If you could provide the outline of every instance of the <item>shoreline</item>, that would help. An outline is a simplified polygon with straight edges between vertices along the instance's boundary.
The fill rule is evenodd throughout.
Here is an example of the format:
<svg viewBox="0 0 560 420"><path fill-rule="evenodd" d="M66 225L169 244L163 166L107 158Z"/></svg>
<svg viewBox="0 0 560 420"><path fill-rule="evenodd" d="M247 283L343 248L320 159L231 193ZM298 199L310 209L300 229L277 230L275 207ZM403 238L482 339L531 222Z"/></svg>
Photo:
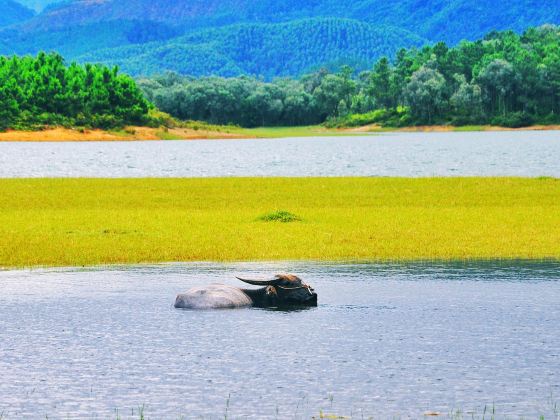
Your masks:
<svg viewBox="0 0 560 420"><path fill-rule="evenodd" d="M264 259L240 260L242 259L187 261L163 261L115 262L73 265L34 265L0 266L0 273L15 272L31 272L70 271L85 269L95 270L102 269L117 269L125 267L182 266L213 264L237 264L254 263L271 264L284 263L289 264L306 263L319 265L323 264L328 265L332 264L345 265L393 265L398 264L427 266L435 264L459 264L463 265L478 264L508 264L512 263L527 264L560 264L560 256L554 257L520 258L513 257L509 258L492 258L484 257L480 258L446 259L431 258L413 259L347 259L343 258L330 260L312 259Z"/></svg>
<svg viewBox="0 0 560 420"><path fill-rule="evenodd" d="M301 137L358 136L388 133L440 133L463 132L553 131L560 130L560 125L537 125L520 128L512 128L493 126L451 126L439 125L393 128L374 125L361 126L363 127L330 129L320 126L243 128L223 126L216 130L184 128L174 128L128 127L118 130L84 129L55 127L37 131L11 130L0 132L0 142L82 142L105 141L150 141L173 140L212 140L278 138Z"/></svg>
<svg viewBox="0 0 560 420"><path fill-rule="evenodd" d="M149 141L172 140L202 140L225 139L240 139L251 138L247 135L241 134L233 132L229 127L224 127L224 131L218 131L202 129L198 130L187 128L157 128L132 126L117 130L87 129L83 129L56 127L35 131L9 130L5 132L0 132L0 142L84 142L107 141Z"/></svg>
<svg viewBox="0 0 560 420"><path fill-rule="evenodd" d="M352 128L344 128L340 130L353 132L374 133L389 133L393 132L416 133L414 132L425 133L472 132L492 132L547 131L556 131L560 130L560 125L535 125L527 127L515 128L487 125L458 126L444 125L422 126L417 126L394 128L383 127L375 124Z"/></svg>

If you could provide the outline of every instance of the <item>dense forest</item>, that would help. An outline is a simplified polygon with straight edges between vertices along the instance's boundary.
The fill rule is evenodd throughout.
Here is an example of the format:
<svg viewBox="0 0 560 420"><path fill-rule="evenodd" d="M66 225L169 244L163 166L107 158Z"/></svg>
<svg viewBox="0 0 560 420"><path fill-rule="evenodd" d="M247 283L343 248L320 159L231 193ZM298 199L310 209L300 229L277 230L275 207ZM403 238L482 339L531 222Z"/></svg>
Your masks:
<svg viewBox="0 0 560 420"><path fill-rule="evenodd" d="M492 30L512 30L519 33L530 27L547 23L560 24L560 8L557 0L468 0L401 0L394 2L383 0L110 0L97 1L65 0L51 5L36 15L25 19L20 23L0 30L0 54L11 55L36 54L41 51L57 51L67 59L83 63L97 62L110 66L118 65L124 72L134 76L147 76L167 71L193 76L223 76L228 77L244 75L264 76L268 80L280 76L298 77L325 66L335 72L345 63L359 71L368 70L382 56L394 57L398 49L418 47L442 41L453 47L463 39L476 40ZM28 5L46 5L51 0L19 0ZM1 3L15 0L0 0L0 12L7 13Z"/></svg>
<svg viewBox="0 0 560 420"><path fill-rule="evenodd" d="M40 29L51 32L59 28L88 25L115 20L164 23L182 28L185 32L244 23L278 23L313 18L343 18L359 20L379 27L398 26L432 42L443 41L453 45L463 39L478 39L489 31L509 29L519 31L544 23L559 23L560 13L557 0L468 0L402 0L391 2L384 0L173 0L110 0L98 1L66 0L53 5L23 28L29 30ZM39 0L23 0L27 2L35 2Z"/></svg>
<svg viewBox="0 0 560 420"><path fill-rule="evenodd" d="M104 50L77 57L81 61L118 65L124 71L133 75L148 75L171 71L192 76L215 75L229 77L240 75L256 75L271 79L277 76L299 75L319 69L318 63L332 69L338 69L343 64L366 70L379 56L393 56L397 51L399 45L418 46L424 45L426 41L406 31L392 27L380 27L349 19L317 18L278 24L249 24L235 25L192 33L169 41L136 45L115 49Z"/></svg>
<svg viewBox="0 0 560 420"><path fill-rule="evenodd" d="M13 128L35 128L47 125L82 126L107 128L129 124L145 124L148 120L149 103L145 99L132 78L118 73L118 69L97 65L66 65L61 55L40 53L37 57L0 57L0 129Z"/></svg>
<svg viewBox="0 0 560 420"><path fill-rule="evenodd" d="M37 128L47 125L82 126L107 128L133 124L157 124L149 112L153 105L179 119L204 121L215 124L235 124L248 127L261 126L302 125L325 123L330 126L353 126L369 124L400 126L427 124L490 124L515 127L541 123L545 124L560 123L560 27L545 24L519 35L511 31L491 33L479 41L464 41L452 49L442 42L420 48L402 49L391 59L383 57L368 70L359 72L342 62L338 71L322 69L298 78L276 78L272 80L247 76L229 78L215 77L197 78L170 73L136 80L119 72L117 68L101 65L66 63L61 55L41 53L34 57L0 57L0 128Z"/></svg>
<svg viewBox="0 0 560 420"><path fill-rule="evenodd" d="M195 119L221 124L238 124L244 126L309 124L326 122L330 125L358 125L374 123L395 126L422 124L492 124L504 126L522 126L537 123L560 123L560 28L551 24L528 30L521 36L511 31L490 33L484 39L473 42L463 41L457 47L449 48L443 41L432 46L400 50L394 59L382 58L370 70L358 73L346 65L335 74L324 69L297 79L276 79L270 82L248 77L227 78L213 77L195 78L169 74L138 81L147 98L162 110L182 119Z"/></svg>

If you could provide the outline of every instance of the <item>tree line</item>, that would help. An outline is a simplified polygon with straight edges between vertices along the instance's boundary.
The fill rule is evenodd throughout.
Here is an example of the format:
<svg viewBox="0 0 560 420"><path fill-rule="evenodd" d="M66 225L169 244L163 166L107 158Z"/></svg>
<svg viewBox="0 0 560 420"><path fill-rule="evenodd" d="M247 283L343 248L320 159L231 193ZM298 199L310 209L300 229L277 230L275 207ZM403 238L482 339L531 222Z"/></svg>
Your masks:
<svg viewBox="0 0 560 420"><path fill-rule="evenodd" d="M344 74L330 74L326 71L306 76L299 80L289 79L278 79L270 83L251 77L224 78L216 77L190 78L171 73L149 79L140 80L139 85L148 99L154 103L159 109L180 119L205 121L214 124L233 124L247 127L266 126L319 124L337 112L342 97L349 101L356 83L351 77L351 71L349 68Z"/></svg>
<svg viewBox="0 0 560 420"><path fill-rule="evenodd" d="M161 122L149 114L154 105L175 117L186 120L198 120L216 124L234 124L246 127L304 125L324 123L331 126L350 126L376 123L387 126L401 126L427 124L491 124L505 126L560 123L560 28L552 24L528 30L520 35L510 31L490 33L483 39L474 42L464 41L452 49L443 42L421 48L401 49L393 59L382 58L368 71L357 73L347 65L341 65L337 72L320 70L297 79L279 78L271 81L247 76L231 78L213 77L192 78L171 73L136 81L113 68L101 65L66 63L60 55L40 53L35 57L0 57L0 128L35 128L47 125L79 126L107 128L133 124L153 125Z"/></svg>
<svg viewBox="0 0 560 420"><path fill-rule="evenodd" d="M67 66L62 56L54 54L39 53L36 57L0 57L0 129L15 128L26 129L48 125L79 126L107 128L131 124L144 124L148 122L148 112L151 105L145 98L134 80L127 75L119 74L118 69L104 66L87 64L83 66L73 63Z"/></svg>
<svg viewBox="0 0 560 420"><path fill-rule="evenodd" d="M236 124L247 127L269 125L306 125L326 122L331 125L353 125L373 123L396 126L427 124L492 124L504 126L521 126L536 123L560 123L560 28L552 24L528 30L520 35L511 31L493 32L477 42L464 41L452 49L442 42L421 48L400 49L393 60L382 58L370 70L356 74L350 67L343 65L335 74L324 69L297 79L283 78L269 82L251 77L224 78L216 77L191 78L170 73L138 81L147 98L162 110L182 119L201 120L216 124Z"/></svg>

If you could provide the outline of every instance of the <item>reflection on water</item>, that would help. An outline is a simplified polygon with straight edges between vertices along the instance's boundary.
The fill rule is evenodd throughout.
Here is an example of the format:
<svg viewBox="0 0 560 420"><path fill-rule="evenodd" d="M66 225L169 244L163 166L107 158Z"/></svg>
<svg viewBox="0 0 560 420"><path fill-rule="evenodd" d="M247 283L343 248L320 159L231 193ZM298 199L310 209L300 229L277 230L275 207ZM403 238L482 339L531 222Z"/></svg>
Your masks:
<svg viewBox="0 0 560 420"><path fill-rule="evenodd" d="M560 176L560 131L544 131L539 132L411 133L396 133L362 137L302 138L263 140L188 141L77 143L0 143L0 177L205 177L228 176L491 176Z"/></svg>
<svg viewBox="0 0 560 420"><path fill-rule="evenodd" d="M455 408L482 414L485 405L495 405L498 415L556 418L551 401L560 401L560 280L560 262L492 262L484 263L414 264L183 264L90 269L0 272L0 412L7 418L117 418L128 418L143 405L147 418L223 418L227 407L229 418L308 418L322 411L377 418L416 417L427 411L449 412ZM250 309L218 311L182 311L171 308L176 293L193 286L215 282L238 284L233 276L267 274L287 270L301 275L319 294L319 307L301 311L281 311Z"/></svg>

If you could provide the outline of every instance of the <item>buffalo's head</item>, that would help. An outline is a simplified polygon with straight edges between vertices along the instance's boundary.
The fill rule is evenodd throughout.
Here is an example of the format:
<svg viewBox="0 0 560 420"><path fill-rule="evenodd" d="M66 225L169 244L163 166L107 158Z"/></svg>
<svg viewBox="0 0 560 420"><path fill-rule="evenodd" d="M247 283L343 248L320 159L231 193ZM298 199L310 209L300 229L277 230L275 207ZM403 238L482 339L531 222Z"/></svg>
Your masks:
<svg viewBox="0 0 560 420"><path fill-rule="evenodd" d="M317 306L317 295L312 287L306 284L297 276L289 274L280 274L271 279L263 280L254 280L237 277L240 281L253 285L266 287L265 292L273 306Z"/></svg>

